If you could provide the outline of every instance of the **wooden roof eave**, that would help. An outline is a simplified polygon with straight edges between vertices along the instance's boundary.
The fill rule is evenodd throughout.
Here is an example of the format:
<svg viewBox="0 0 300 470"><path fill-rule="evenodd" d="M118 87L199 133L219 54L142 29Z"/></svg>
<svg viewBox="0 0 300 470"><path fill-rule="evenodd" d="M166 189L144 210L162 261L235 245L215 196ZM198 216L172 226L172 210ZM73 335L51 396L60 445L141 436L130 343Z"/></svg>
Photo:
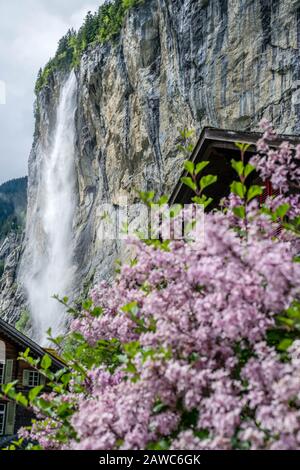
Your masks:
<svg viewBox="0 0 300 470"><path fill-rule="evenodd" d="M227 150L233 150L237 151L236 143L243 143L252 145L246 152L256 153L256 141L262 137L262 133L258 132L238 131L219 129L211 127L205 127L201 133L199 139L189 160L195 164L208 159L212 147ZM178 197L183 189L184 185L181 181L181 178L188 176L188 172L184 169L169 199L169 204L172 205L178 202ZM283 141L287 141L295 146L300 144L300 140L299 136L284 135L280 134L276 140L272 141L270 145L275 148L279 146Z"/></svg>
<svg viewBox="0 0 300 470"><path fill-rule="evenodd" d="M7 337L8 339L15 343L23 349L26 350L28 347L33 356L38 357L43 357L47 353L51 358L53 366L59 369L64 368L65 364L56 357L55 357L49 352L44 349L32 340L17 330L11 325L0 318L0 333Z"/></svg>

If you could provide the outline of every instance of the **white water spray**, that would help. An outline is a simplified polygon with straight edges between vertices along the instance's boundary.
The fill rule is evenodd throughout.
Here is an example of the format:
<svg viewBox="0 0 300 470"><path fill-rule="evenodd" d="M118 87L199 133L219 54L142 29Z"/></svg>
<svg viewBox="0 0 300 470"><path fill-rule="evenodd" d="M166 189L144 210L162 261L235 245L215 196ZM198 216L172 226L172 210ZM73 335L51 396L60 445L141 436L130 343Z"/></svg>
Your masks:
<svg viewBox="0 0 300 470"><path fill-rule="evenodd" d="M75 183L75 121L76 99L76 77L73 71L61 90L57 111L56 126L50 148L40 149L41 154L40 159L42 167L38 200L35 207L39 229L34 228L28 238L30 255L27 259L27 274L23 275L27 292L33 324L35 339L41 343L46 344L46 332L50 327L54 336L63 333L65 321L65 309L58 301L53 299L53 295L67 296L71 288L74 276L73 259L73 224L76 198ZM26 228L30 233L30 227Z"/></svg>

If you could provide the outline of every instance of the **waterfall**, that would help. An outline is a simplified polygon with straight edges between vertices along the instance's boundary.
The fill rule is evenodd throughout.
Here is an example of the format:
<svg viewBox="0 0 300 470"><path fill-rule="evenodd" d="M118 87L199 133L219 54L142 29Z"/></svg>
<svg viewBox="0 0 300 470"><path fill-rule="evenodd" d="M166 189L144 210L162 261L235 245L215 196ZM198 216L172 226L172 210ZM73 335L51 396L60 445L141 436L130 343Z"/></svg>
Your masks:
<svg viewBox="0 0 300 470"><path fill-rule="evenodd" d="M57 300L53 299L53 295L67 296L72 287L72 281L74 277L73 256L73 226L76 196L75 169L75 121L76 99L76 75L72 72L61 90L57 110L55 129L49 145L44 144L44 148L39 149L42 168L36 205L35 216L38 223L32 228L27 226L27 236L28 240L26 270L23 275L24 283L27 292L30 311L33 324L33 333L36 340L42 344L46 344L46 332L50 327L54 336L62 333L65 325L65 308Z"/></svg>

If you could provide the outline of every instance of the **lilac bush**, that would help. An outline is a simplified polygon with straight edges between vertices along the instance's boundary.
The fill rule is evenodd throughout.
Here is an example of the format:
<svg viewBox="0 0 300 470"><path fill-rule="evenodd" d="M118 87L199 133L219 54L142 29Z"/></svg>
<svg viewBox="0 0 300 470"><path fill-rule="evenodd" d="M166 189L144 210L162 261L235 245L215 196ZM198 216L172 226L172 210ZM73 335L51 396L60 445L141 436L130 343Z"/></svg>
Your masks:
<svg viewBox="0 0 300 470"><path fill-rule="evenodd" d="M93 380L92 400L82 399L71 422L81 438L70 443L72 448L97 449L113 449L119 445L123 449L140 449L163 438L169 439L170 448L179 449L232 448L233 440L255 448L274 448L300 445L298 400L300 391L299 366L300 342L292 345L290 364L282 363L280 354L266 344L266 334L275 324L276 315L288 307L299 292L300 264L292 262L296 252L292 244L264 239L250 238L247 244L229 228L226 217L214 213L206 218L206 242L197 247L181 242L170 243L169 251L161 251L137 241L139 255L135 265L124 267L119 278L111 287L103 284L93 290L92 295L95 305L101 304L104 313L96 320L87 313L73 322L73 328L82 333L92 346L96 340L118 338L121 343L138 344L131 368L125 374L127 379L106 387L98 386L97 380ZM241 368L243 351L250 355L248 362ZM282 421L294 421L294 425L283 430ZM140 331L132 315L136 316L144 325ZM293 385L285 379L296 374ZM129 305L129 309L122 309L122 301ZM187 425L185 430L184 416L188 416ZM199 437L208 434L204 440Z"/></svg>
<svg viewBox="0 0 300 470"><path fill-rule="evenodd" d="M287 187L298 184L299 170L295 164L300 152L283 143L276 152L267 145L275 136L273 129L264 122L266 130L264 137L258 144L259 155L252 160L263 178L268 178L285 193L266 202L265 207L260 208L254 196L261 193L261 187L246 188L246 179L252 170L245 162L236 169L240 180L232 184L232 192L223 209L205 215L205 239L196 241L174 240L167 243L145 243L137 239L129 240L136 254L132 262L123 266L113 283L102 282L91 291L91 298L70 325L79 344L70 363L70 369L56 374L49 373L49 365L40 369L52 383L53 389L51 395L33 396L29 403L42 413L30 430L22 430L20 437L39 441L39 447L53 449L228 449L300 449L300 269L296 196L288 196ZM280 236L272 236L273 224L279 220L282 226ZM55 341L61 345L62 338Z"/></svg>
<svg viewBox="0 0 300 470"><path fill-rule="evenodd" d="M263 119L261 122L261 126L264 131L262 138L258 140L257 145L258 154L252 159L252 163L257 169L264 180L269 179L275 189L280 189L282 193L287 193L293 188L300 190L300 145L297 145L295 149L289 142L282 142L278 149L273 149L271 145L273 141L277 139L277 135L272 126L267 120Z"/></svg>

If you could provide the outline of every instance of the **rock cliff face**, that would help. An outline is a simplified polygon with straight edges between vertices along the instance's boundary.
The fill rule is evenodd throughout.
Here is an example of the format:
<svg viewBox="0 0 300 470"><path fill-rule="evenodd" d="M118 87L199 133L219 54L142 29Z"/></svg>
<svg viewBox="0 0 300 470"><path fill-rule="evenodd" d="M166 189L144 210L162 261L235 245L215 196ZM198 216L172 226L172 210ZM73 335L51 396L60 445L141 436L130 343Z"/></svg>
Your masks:
<svg viewBox="0 0 300 470"><path fill-rule="evenodd" d="M5 319L13 322L18 318L20 307L24 301L22 295L22 291L18 286L17 279L17 275L22 246L22 233L25 226L25 222L27 202L27 178L19 178L21 179L12 180L0 186L0 314Z"/></svg>
<svg viewBox="0 0 300 470"><path fill-rule="evenodd" d="M262 115L272 120L279 131L285 133L300 133L300 7L297 0L254 0L145 0L144 4L131 10L127 16L120 37L115 43L90 47L83 57L77 70L76 143L75 159L76 173L76 210L73 228L75 248L75 271L74 284L78 293L85 282L111 276L119 242L100 240L98 234L102 219L101 204L104 200L118 205L119 197L126 196L132 203L136 198L136 190L154 190L160 193L170 192L181 171L181 157L175 152L179 128L195 128L197 135L205 125L226 128L255 130ZM59 93L67 77L63 73L52 75L48 86L41 91L37 99L37 116L35 136L29 162L28 219L24 245L27 246L34 226L39 234L42 248L44 235L39 223L41 206L40 202L43 196L42 180L43 164L39 148L53 138ZM19 281L21 285L32 254L28 249L23 258Z"/></svg>
<svg viewBox="0 0 300 470"><path fill-rule="evenodd" d="M0 245L0 258L3 262L3 272L0 281L0 314L3 319L11 323L15 323L18 319L26 303L22 288L18 285L17 276L21 253L22 247L22 235L11 232L2 242Z"/></svg>

